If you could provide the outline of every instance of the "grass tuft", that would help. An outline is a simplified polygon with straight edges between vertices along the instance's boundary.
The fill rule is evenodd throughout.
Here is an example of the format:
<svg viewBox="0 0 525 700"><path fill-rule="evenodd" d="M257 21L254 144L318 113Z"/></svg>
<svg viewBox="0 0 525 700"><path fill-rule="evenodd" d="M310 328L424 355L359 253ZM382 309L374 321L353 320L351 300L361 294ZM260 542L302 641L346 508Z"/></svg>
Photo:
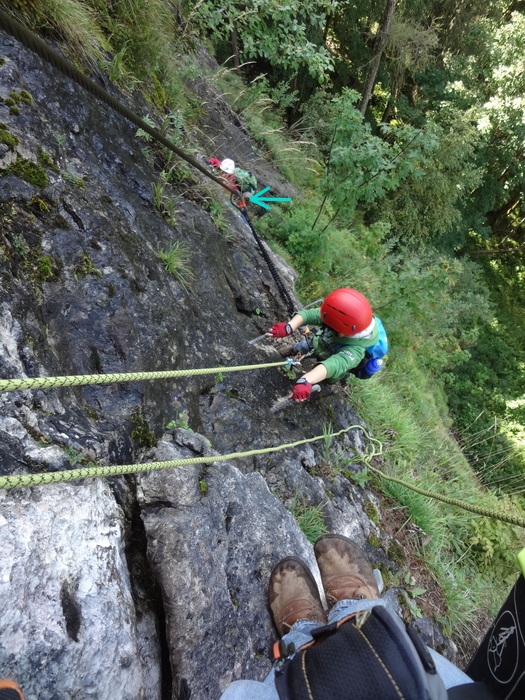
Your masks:
<svg viewBox="0 0 525 700"><path fill-rule="evenodd" d="M323 510L324 504L320 504L316 506L311 506L302 501L295 495L290 510L306 538L313 544L320 537L328 532L324 522L324 517Z"/></svg>
<svg viewBox="0 0 525 700"><path fill-rule="evenodd" d="M187 290L195 278L194 274L189 264L190 254L189 248L184 243L177 241L166 249L158 249L155 254L163 263L167 272L171 275Z"/></svg>

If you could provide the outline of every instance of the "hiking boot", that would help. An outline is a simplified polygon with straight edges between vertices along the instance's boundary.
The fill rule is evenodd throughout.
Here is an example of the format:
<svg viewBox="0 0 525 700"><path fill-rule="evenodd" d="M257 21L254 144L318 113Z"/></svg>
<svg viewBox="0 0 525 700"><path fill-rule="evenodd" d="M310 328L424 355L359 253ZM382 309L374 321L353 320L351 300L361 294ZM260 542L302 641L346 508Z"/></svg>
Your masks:
<svg viewBox="0 0 525 700"><path fill-rule="evenodd" d="M275 626L280 636L286 634L295 622L303 619L313 621L318 621L320 626L326 624L326 616L323 609L315 579L304 562L296 557L287 557L279 562L274 568L270 577L268 591L269 603Z"/></svg>
<svg viewBox="0 0 525 700"><path fill-rule="evenodd" d="M319 538L315 544L314 548L328 605L331 607L337 602L344 599L372 599L379 598L379 592L371 565L362 549L348 538L338 535L329 535Z"/></svg>
<svg viewBox="0 0 525 700"><path fill-rule="evenodd" d="M16 682L11 679L7 678L0 678L0 700L25 700L22 691L20 687Z"/></svg>

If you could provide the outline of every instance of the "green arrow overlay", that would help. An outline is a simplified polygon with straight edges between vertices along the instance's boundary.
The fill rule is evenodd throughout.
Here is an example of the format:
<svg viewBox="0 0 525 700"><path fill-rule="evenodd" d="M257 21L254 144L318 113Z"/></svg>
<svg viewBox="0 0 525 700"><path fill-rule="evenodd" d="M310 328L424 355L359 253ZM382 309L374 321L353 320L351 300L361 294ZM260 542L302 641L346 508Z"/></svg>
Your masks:
<svg viewBox="0 0 525 700"><path fill-rule="evenodd" d="M269 210L270 208L265 202L290 201L292 200L287 197L262 197L266 192L270 190L269 186L259 192L255 194L250 198L250 202L258 205L264 208Z"/></svg>

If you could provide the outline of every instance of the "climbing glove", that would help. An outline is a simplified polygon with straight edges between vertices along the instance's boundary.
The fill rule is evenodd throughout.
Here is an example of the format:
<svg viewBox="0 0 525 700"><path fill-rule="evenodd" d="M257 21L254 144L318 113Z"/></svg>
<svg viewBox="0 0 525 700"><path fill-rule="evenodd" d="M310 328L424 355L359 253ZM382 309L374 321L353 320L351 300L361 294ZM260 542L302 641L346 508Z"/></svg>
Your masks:
<svg viewBox="0 0 525 700"><path fill-rule="evenodd" d="M293 333L290 323L281 322L273 325L270 330L271 334L275 337L282 338L291 335Z"/></svg>
<svg viewBox="0 0 525 700"><path fill-rule="evenodd" d="M292 399L299 402L307 400L310 396L312 391L312 385L309 381L304 378L300 378L296 383L293 388L292 393Z"/></svg>

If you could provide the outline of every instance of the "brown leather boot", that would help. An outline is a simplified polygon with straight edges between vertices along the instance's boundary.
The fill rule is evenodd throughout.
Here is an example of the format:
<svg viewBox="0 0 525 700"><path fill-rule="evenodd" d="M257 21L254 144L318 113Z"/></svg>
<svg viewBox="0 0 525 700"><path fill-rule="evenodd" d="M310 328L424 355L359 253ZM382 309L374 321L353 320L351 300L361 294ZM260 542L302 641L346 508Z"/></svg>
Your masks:
<svg viewBox="0 0 525 700"><path fill-rule="evenodd" d="M268 598L275 626L280 636L285 635L296 621L303 619L318 621L320 626L326 624L326 617L315 580L304 561L296 557L287 557L279 562L274 568L270 577L268 591Z"/></svg>
<svg viewBox="0 0 525 700"><path fill-rule="evenodd" d="M374 599L380 596L371 565L362 549L350 539L339 535L328 535L320 537L315 544L314 548L329 608L342 599Z"/></svg>
<svg viewBox="0 0 525 700"><path fill-rule="evenodd" d="M0 681L0 700L25 700L25 696L24 696L20 687L14 680L7 678L2 678Z"/></svg>

